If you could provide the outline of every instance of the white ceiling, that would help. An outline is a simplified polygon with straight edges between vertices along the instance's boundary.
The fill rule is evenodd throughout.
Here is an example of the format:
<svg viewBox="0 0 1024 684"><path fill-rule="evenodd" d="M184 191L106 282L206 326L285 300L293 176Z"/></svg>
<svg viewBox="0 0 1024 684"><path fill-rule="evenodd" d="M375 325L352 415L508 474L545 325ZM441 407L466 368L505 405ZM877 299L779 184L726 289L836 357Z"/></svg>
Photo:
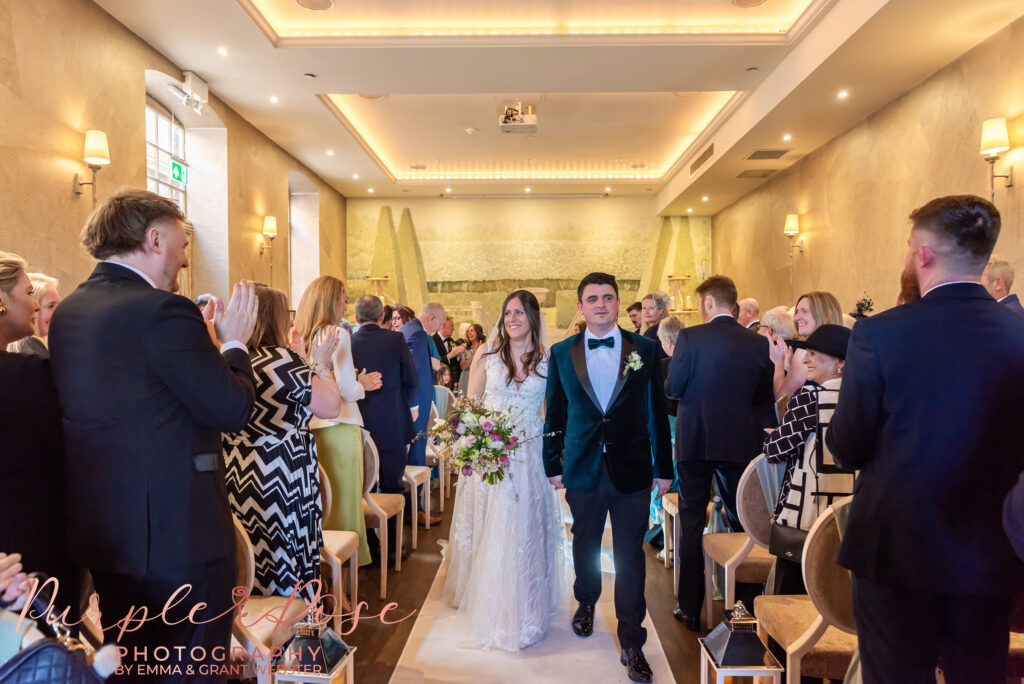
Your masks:
<svg viewBox="0 0 1024 684"><path fill-rule="evenodd" d="M324 13L301 9L294 0L176 0L172 12L162 0L94 0L181 68L199 73L213 93L346 196L437 196L453 185L455 194L521 194L527 181L535 194L598 192L655 196L661 213L714 213L763 182L734 178L743 169L788 166L1024 13L1021 0L769 0L754 9L738 9L728 0L388 0L345 0ZM539 131L533 140L497 133L497 106L518 97L537 106ZM744 162L751 149L784 145L792 151L776 162ZM691 177L689 163L713 141L714 156ZM637 161L649 167L624 174L621 168ZM837 103L835 92L849 88L850 99ZM594 180L542 177L593 174ZM515 176L507 180L481 180L490 174ZM369 101L358 94L385 94L389 97ZM437 173L427 180L403 179Z"/></svg>

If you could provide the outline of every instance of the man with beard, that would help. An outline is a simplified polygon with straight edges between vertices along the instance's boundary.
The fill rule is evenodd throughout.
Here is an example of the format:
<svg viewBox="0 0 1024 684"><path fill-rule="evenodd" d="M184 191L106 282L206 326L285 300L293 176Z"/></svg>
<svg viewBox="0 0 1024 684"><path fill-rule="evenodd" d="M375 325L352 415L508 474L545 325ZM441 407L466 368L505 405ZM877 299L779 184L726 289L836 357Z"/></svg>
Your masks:
<svg viewBox="0 0 1024 684"><path fill-rule="evenodd" d="M824 440L839 464L861 470L837 561L853 574L853 596L864 682L931 682L940 658L947 682L1005 682L1011 598L1024 576L1024 566L1014 553L1002 526L1002 503L1024 466L1024 440L1018 426L1024 421L1024 318L996 302L979 282L1000 231L1000 214L992 204L973 195L936 198L913 212L904 279L906 304L858 322L851 335L838 403Z"/></svg>

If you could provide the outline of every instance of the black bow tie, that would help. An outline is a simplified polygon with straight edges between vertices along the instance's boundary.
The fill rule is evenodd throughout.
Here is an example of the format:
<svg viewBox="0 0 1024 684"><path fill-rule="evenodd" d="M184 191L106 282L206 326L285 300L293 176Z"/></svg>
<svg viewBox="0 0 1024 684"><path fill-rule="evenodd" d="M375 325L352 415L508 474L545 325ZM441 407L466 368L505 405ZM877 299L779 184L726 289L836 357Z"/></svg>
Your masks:
<svg viewBox="0 0 1024 684"><path fill-rule="evenodd" d="M591 350L597 349L603 346L606 346L611 349L614 349L614 337L609 336L609 337L598 339L592 338L588 340L588 348Z"/></svg>

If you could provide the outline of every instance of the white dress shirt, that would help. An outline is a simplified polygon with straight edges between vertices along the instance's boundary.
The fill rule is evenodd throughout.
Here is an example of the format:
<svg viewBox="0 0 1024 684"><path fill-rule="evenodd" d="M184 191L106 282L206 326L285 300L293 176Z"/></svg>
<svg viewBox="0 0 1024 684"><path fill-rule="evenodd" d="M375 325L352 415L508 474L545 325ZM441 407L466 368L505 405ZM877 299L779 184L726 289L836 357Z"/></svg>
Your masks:
<svg viewBox="0 0 1024 684"><path fill-rule="evenodd" d="M589 378L602 410L606 410L610 401L617 379L621 357L622 341L620 328L616 325L608 335L613 338L614 343L612 348L604 346L594 349L589 349L589 339L601 339L592 333L588 327L585 331L583 344L585 352L586 365Z"/></svg>
<svg viewBox="0 0 1024 684"><path fill-rule="evenodd" d="M103 263L111 263L131 271L140 277L153 288L156 288L156 284L148 275L136 268L121 262L108 259ZM222 344L220 347L220 352L223 353L231 349L239 349L248 352L246 345L242 342L236 340L232 340Z"/></svg>

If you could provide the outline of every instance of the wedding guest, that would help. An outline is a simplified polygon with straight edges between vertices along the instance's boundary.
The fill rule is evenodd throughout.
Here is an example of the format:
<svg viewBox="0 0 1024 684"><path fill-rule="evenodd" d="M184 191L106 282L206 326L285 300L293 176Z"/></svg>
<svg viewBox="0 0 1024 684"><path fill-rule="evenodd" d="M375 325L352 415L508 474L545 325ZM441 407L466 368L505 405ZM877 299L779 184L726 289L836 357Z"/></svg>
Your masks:
<svg viewBox="0 0 1024 684"><path fill-rule="evenodd" d="M460 379L460 387L463 391L467 390L472 360L476 353L486 341L486 337L483 331L482 326L478 323L470 323L466 329L465 334L465 344L466 348L460 359L461 374Z"/></svg>
<svg viewBox="0 0 1024 684"><path fill-rule="evenodd" d="M444 365L436 371L434 385L452 389L452 382L451 371L449 367Z"/></svg>
<svg viewBox="0 0 1024 684"><path fill-rule="evenodd" d="M122 663L132 665L138 653L164 646L201 647L209 657L204 661L191 660L172 648L167 667L215 665L210 649L230 646L232 589L236 584L235 533L224 485L221 433L244 428L256 397L251 365L244 345L255 325L256 301L252 286L244 281L235 286L229 306L216 301L206 309L222 347L214 346L203 315L190 300L177 295L179 270L187 266L184 217L175 202L144 190L119 191L92 212L82 232L82 244L99 262L89 279L68 295L54 313L48 337L53 373L63 417L70 544L75 561L90 569L103 612L112 624L140 606L162 606L182 584L191 584L190 597L159 620L149 620L121 637L118 645L129 649ZM149 681L177 681L172 675L153 675ZM202 601L206 608L189 616L188 610ZM119 632L111 631L105 637L112 642Z"/></svg>
<svg viewBox="0 0 1024 684"><path fill-rule="evenodd" d="M393 324L392 320L394 311L393 307L389 305L385 305L383 310L383 314L384 326L389 330L394 330ZM357 319L356 327L358 328L359 324Z"/></svg>
<svg viewBox="0 0 1024 684"><path fill-rule="evenodd" d="M788 308L784 306L778 306L766 312L761 321L757 332L773 342L778 338L785 340L795 337L796 333L796 326L792 315L788 312Z"/></svg>
<svg viewBox="0 0 1024 684"><path fill-rule="evenodd" d="M410 308L400 303L396 303L393 310L391 320L393 331L400 331L403 326L415 318L415 312Z"/></svg>
<svg viewBox="0 0 1024 684"><path fill-rule="evenodd" d="M41 273L28 273L28 277L32 287L32 296L39 305L39 311L34 320L32 334L7 346L7 351L26 354L35 354L48 359L49 354L46 343L50 322L53 312L60 300L58 289L59 284L56 279Z"/></svg>
<svg viewBox="0 0 1024 684"><path fill-rule="evenodd" d="M774 525L807 532L821 513L838 498L852 495L854 478L852 473L836 465L831 453L825 445L824 438L837 401L850 333L847 327L826 324L818 327L806 340L793 340L791 346L806 350L805 360L808 382L793 394L784 419L779 427L765 436L764 453L769 463L786 463L786 469L772 520ZM793 555L776 555L773 594L805 594L800 557L803 535L796 535L801 539L798 543L781 544L782 550ZM772 550L776 551L774 539Z"/></svg>
<svg viewBox="0 0 1024 684"><path fill-rule="evenodd" d="M759 305L756 299L752 298L745 298L738 302L739 311L737 317L739 323L748 329L757 332L760 326L759 315L760 317Z"/></svg>
<svg viewBox="0 0 1024 684"><path fill-rule="evenodd" d="M385 322L382 301L374 295L363 295L355 304L356 318L361 327L352 337L352 354L355 367L381 373L382 387L367 393L358 403L363 421L377 448L380 459L378 488L383 493L404 493L403 475L408 461L407 446L415 436L413 421L415 414L410 408L416 406L418 378L409 347L400 333L382 327ZM389 538L393 543L396 538L393 520Z"/></svg>
<svg viewBox="0 0 1024 684"><path fill-rule="evenodd" d="M1017 295L1010 293L1014 279L1014 270L1008 261L1000 258L993 257L988 263L982 276L982 282L987 290L999 303L1003 304L1016 313L1024 315L1024 308L1021 304Z"/></svg>
<svg viewBox="0 0 1024 684"><path fill-rule="evenodd" d="M936 198L912 212L906 269L919 284L922 298L862 320L852 330L839 400L825 439L837 462L860 471L837 562L853 574L853 597L864 683L932 681L939 660L947 682L1005 682L1011 600L1024 578L1024 565L1016 556L1002 528L1002 503L1024 467L1024 444L1020 429L1024 414L1024 319L996 302L981 285L982 274L1000 232L1000 213L989 201L970 195Z"/></svg>
<svg viewBox="0 0 1024 684"><path fill-rule="evenodd" d="M805 339L819 326L823 324L843 325L842 312L838 301L831 293L816 291L802 295L798 298L793 318L797 329L796 339ZM776 400L791 395L806 382L805 352L801 350L794 351L789 348L785 340L777 337L771 340L770 347L771 359L774 365L774 375L773 386Z"/></svg>
<svg viewBox="0 0 1024 684"><path fill-rule="evenodd" d="M369 564L371 560L362 506L363 474L362 419L357 402L364 398L366 392L380 389L381 373L367 373L364 368L357 372L353 364L350 332L340 327L335 352L327 365L333 375L340 394L340 411L332 418L313 417L308 425L314 437L318 461L323 467L330 484L333 500L329 517L323 519L323 527L330 530L346 530L355 532L360 536L359 565ZM318 335L344 319L349 299L344 283L333 276L321 276L308 285L301 298L296 313L295 328L304 349L312 349Z"/></svg>
<svg viewBox="0 0 1024 684"><path fill-rule="evenodd" d="M3 441L0 458L0 552L10 554L18 552L29 570L43 572L59 581L57 613L68 606L71 622L77 621L79 609L79 577L69 556L65 527L65 472L63 462L62 416L48 358L41 355L0 351L0 433ZM21 257L0 250L0 350L9 349L40 330L35 320L42 313L38 296Z"/></svg>
<svg viewBox="0 0 1024 684"><path fill-rule="evenodd" d="M659 291L644 296L642 303L642 334L647 337L656 341L658 340L657 333L659 322L668 316L668 313L671 306L671 300L668 295Z"/></svg>
<svg viewBox="0 0 1024 684"><path fill-rule="evenodd" d="M439 331L432 336L435 345L441 357L442 363L448 367L453 385L458 382L462 370L460 360L462 354L467 347L463 344L458 344L452 337L454 330L454 321L451 316L447 316Z"/></svg>
<svg viewBox="0 0 1024 684"><path fill-rule="evenodd" d="M765 417L770 413L772 401L771 381L772 373L767 340L740 325L730 312L737 299L736 288L731 278L716 275L705 280L696 289L703 324L681 330L672 356L666 387L668 398L678 400L676 436L676 463L679 481L680 516L676 534L680 560L679 607L674 612L674 617L692 631L698 631L704 588L704 563L701 541L713 479L717 482L731 528L735 532L743 531L736 510L736 490L740 477L750 460L760 453ZM738 586L738 593L749 602L755 588Z"/></svg>
<svg viewBox="0 0 1024 684"><path fill-rule="evenodd" d="M641 332L642 322L642 303L638 301L629 305L626 310L629 318L634 328L634 332L638 334Z"/></svg>
<svg viewBox="0 0 1024 684"><path fill-rule="evenodd" d="M410 349L418 378L417 394L414 406L418 412L414 422L414 430L418 438L411 445L408 456L408 464L424 466L426 462L426 435L430 418L430 407L433 402L434 370L431 364L430 348L434 346L430 338L445 320L445 311L443 306L436 302L429 302L423 306L419 315L404 325L401 330ZM418 523L426 525L429 512L420 510ZM430 524L440 524L441 518L431 517ZM407 507L406 511L411 511L411 507Z"/></svg>
<svg viewBox="0 0 1024 684"><path fill-rule="evenodd" d="M317 587L307 583L320 578L319 550L322 545L320 494L316 447L308 428L311 417L332 418L338 415L341 403L339 389L328 366L338 341L338 328L330 325L312 344L309 353L311 368L299 352L287 347L291 324L287 298L282 291L258 284L255 289L258 305L257 324L247 343L256 381L256 404L244 429L224 435L227 491L232 511L245 528L255 552L254 594L264 596L290 596L300 586L301 596L314 601Z"/></svg>
<svg viewBox="0 0 1024 684"><path fill-rule="evenodd" d="M678 318L670 316L662 320L658 328L658 340L666 356L662 361L662 375L667 379L669 367L679 334L685 326ZM671 420L669 421L672 439L675 438L675 418L678 407L677 401L666 398L666 403Z"/></svg>

